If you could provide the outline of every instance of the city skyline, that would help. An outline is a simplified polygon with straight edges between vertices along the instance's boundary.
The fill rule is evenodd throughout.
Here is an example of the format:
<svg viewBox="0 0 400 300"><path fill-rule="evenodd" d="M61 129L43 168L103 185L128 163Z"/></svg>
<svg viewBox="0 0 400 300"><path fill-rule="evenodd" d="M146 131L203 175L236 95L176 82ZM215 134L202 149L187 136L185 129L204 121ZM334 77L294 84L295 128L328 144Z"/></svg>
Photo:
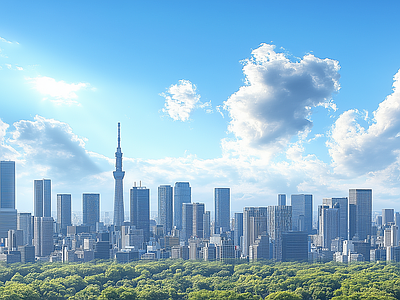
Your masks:
<svg viewBox="0 0 400 300"><path fill-rule="evenodd" d="M36 5L26 2L22 11L13 3L2 4L2 9L8 12L0 21L0 161L15 161L16 187L15 207L22 212L34 212L34 179L47 178L51 180L51 205L55 211L57 194L70 194L72 211L82 211L82 193L101 194L101 211L114 211L115 125L121 123L123 135L125 181L123 186L124 210L129 211L129 190L140 180L150 191L150 211L157 211L158 186L190 181L192 203L204 203L209 211L213 209L214 187L230 187L231 212L242 211L243 207L276 205L276 195L313 194L313 212L322 199L347 197L349 189L373 189L373 211L390 208L400 211L399 157L400 108L400 59L398 52L400 41L395 40L398 2L358 4L341 1L332 6L311 1L309 5L249 1L250 10L244 10L242 2L165 3L159 0L155 6L144 3L127 3L118 8L99 3L93 14L85 13L93 8L90 3L83 3L80 12L73 6L45 1Z"/></svg>

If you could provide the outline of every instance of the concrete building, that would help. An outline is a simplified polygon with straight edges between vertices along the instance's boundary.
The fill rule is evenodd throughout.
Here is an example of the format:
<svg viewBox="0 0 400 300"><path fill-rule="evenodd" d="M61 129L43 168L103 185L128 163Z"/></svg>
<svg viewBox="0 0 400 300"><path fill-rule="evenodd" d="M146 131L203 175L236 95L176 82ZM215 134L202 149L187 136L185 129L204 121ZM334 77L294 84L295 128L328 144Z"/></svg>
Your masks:
<svg viewBox="0 0 400 300"><path fill-rule="evenodd" d="M51 180L49 179L42 179L40 180L34 180L34 216L37 217L51 217Z"/></svg>
<svg viewBox="0 0 400 300"><path fill-rule="evenodd" d="M72 225L71 220L71 194L57 194L57 221L58 229L66 235L67 227Z"/></svg>
<svg viewBox="0 0 400 300"><path fill-rule="evenodd" d="M150 240L150 190L145 187L138 187L134 186L130 191L130 220L131 224L137 228L135 229L142 229L143 231L144 241L147 242Z"/></svg>
<svg viewBox="0 0 400 300"><path fill-rule="evenodd" d="M54 222L52 217L34 217L34 237L35 255L39 257L44 257L49 255L53 252L54 248L53 239L53 224Z"/></svg>
<svg viewBox="0 0 400 300"><path fill-rule="evenodd" d="M249 247L254 243L258 236L262 234L259 229L263 228L267 228L267 219L268 211L267 207L245 207L243 210L243 244L242 253L245 257L249 255ZM258 232L253 232L256 228ZM264 233L266 236L267 232ZM264 226L263 224L264 221Z"/></svg>
<svg viewBox="0 0 400 300"><path fill-rule="evenodd" d="M339 237L340 237L344 240L348 239L348 199L347 197L343 197L341 198L324 198L323 201L323 205L328 206L328 208L333 208L338 209L339 213Z"/></svg>
<svg viewBox="0 0 400 300"><path fill-rule="evenodd" d="M364 240L371 235L372 227L372 189L350 189L349 192L349 239L355 239Z"/></svg>
<svg viewBox="0 0 400 300"><path fill-rule="evenodd" d="M11 209L15 209L15 161L0 161L0 208Z"/></svg>
<svg viewBox="0 0 400 300"><path fill-rule="evenodd" d="M96 227L96 223L100 221L100 194L90 193L85 193L82 195L83 213L83 225L88 226L90 226L91 230L94 231Z"/></svg>
<svg viewBox="0 0 400 300"><path fill-rule="evenodd" d="M191 203L191 188L189 182L176 182L174 188L173 210L173 225L177 228L175 229L181 230L182 228L182 207L183 203Z"/></svg>
<svg viewBox="0 0 400 300"><path fill-rule="evenodd" d="M267 219L268 224L267 229L268 227L268 234L270 238L273 243L273 259L278 261L282 261L282 255L283 251L282 247L282 234L286 232L291 231L292 225L292 206L268 206L267 211L268 209L268 221Z"/></svg>
<svg viewBox="0 0 400 300"><path fill-rule="evenodd" d="M163 225L165 234L169 234L170 233L172 229L173 219L173 189L174 188L169 185L160 185L158 188L158 224Z"/></svg>
<svg viewBox="0 0 400 300"><path fill-rule="evenodd" d="M240 250L242 247L242 242L241 242L243 238L243 213L235 213L234 218L234 245L240 247Z"/></svg>
<svg viewBox="0 0 400 300"><path fill-rule="evenodd" d="M215 216L215 233L222 233L230 230L230 188L215 188L214 192Z"/></svg>
<svg viewBox="0 0 400 300"><path fill-rule="evenodd" d="M17 230L22 230L23 232L23 245L32 245L33 234L32 217L31 213L18 213L17 216Z"/></svg>
<svg viewBox="0 0 400 300"><path fill-rule="evenodd" d="M309 233L307 234L312 234L312 220L313 222L312 214L312 208L313 204L312 195L306 194L298 194L294 195L291 195L292 217L292 221L293 231L303 231Z"/></svg>

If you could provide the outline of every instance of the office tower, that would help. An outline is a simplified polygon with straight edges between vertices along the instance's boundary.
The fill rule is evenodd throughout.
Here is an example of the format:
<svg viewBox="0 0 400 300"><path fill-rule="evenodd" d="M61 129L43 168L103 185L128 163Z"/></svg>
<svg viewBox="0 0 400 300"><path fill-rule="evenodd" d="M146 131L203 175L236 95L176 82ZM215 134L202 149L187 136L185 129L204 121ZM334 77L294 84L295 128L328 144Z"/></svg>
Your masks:
<svg viewBox="0 0 400 300"><path fill-rule="evenodd" d="M283 232L282 235L282 261L308 261L308 234L305 232Z"/></svg>
<svg viewBox="0 0 400 300"><path fill-rule="evenodd" d="M1 161L0 164L0 208L11 209L15 209L15 161Z"/></svg>
<svg viewBox="0 0 400 300"><path fill-rule="evenodd" d="M22 263L35 262L35 247L31 245L26 245L18 247L18 251L20 251L21 255L21 261Z"/></svg>
<svg viewBox="0 0 400 300"><path fill-rule="evenodd" d="M204 229L203 216L205 212L205 207L204 203L193 203L193 235L199 238L204 238Z"/></svg>
<svg viewBox="0 0 400 300"><path fill-rule="evenodd" d="M39 257L44 257L50 255L54 248L53 239L53 217L34 217L34 237L35 255Z"/></svg>
<svg viewBox="0 0 400 300"><path fill-rule="evenodd" d="M263 232L257 229L263 228L267 228L267 216L268 214L267 207L245 207L243 210L243 239L242 252L244 256L249 256L249 246L253 244L258 237L258 235L267 234L267 232ZM255 229L258 232L254 232Z"/></svg>
<svg viewBox="0 0 400 300"><path fill-rule="evenodd" d="M60 231L65 232L64 234L66 234L67 226L71 226L72 225L71 220L71 194L57 194L57 223Z"/></svg>
<svg viewBox="0 0 400 300"><path fill-rule="evenodd" d="M181 240L186 241L193 235L193 204L191 203L183 203L182 206L182 231L180 237Z"/></svg>
<svg viewBox="0 0 400 300"><path fill-rule="evenodd" d="M249 248L249 260L251 261L255 261L263 259L270 259L270 243L268 235L260 235L255 241Z"/></svg>
<svg viewBox="0 0 400 300"><path fill-rule="evenodd" d="M8 250L11 251L17 251L17 250L19 246L23 246L23 231L21 230L9 230L8 233Z"/></svg>
<svg viewBox="0 0 400 300"><path fill-rule="evenodd" d="M384 226L391 225L395 223L394 214L394 209L382 209L382 225Z"/></svg>
<svg viewBox="0 0 400 300"><path fill-rule="evenodd" d="M215 188L214 198L215 210L215 233L222 233L230 230L230 188Z"/></svg>
<svg viewBox="0 0 400 300"><path fill-rule="evenodd" d="M333 239L339 237L339 228L340 220L339 216L340 216L338 208L330 208L324 205L319 209L320 216L319 214L319 233L322 238L322 247L331 250L331 243Z"/></svg>
<svg viewBox="0 0 400 300"><path fill-rule="evenodd" d="M32 218L31 213L18 213L17 216L17 230L22 230L23 232L23 245L31 245L32 243L33 234L32 225Z"/></svg>
<svg viewBox="0 0 400 300"><path fill-rule="evenodd" d="M348 198L346 197L342 197L340 198L324 198L323 201L323 205L328 206L328 208L337 208L339 211L339 234L338 236L342 238L344 240L348 239Z"/></svg>
<svg viewBox="0 0 400 300"><path fill-rule="evenodd" d="M241 239L242 241L243 233L243 213L235 213L234 218L234 245L239 247L242 248Z"/></svg>
<svg viewBox="0 0 400 300"><path fill-rule="evenodd" d="M286 206L286 194L278 194L278 206Z"/></svg>
<svg viewBox="0 0 400 300"><path fill-rule="evenodd" d="M113 174L115 181L115 186L114 209L114 218L113 223L115 226L119 226L123 225L124 221L124 213L123 190L123 179L126 171L122 171L122 155L120 144L120 123L118 123L118 142L117 151L115 152L116 162L116 169Z"/></svg>
<svg viewBox="0 0 400 300"><path fill-rule="evenodd" d="M34 216L37 217L51 217L51 180L49 179L43 179L41 180L34 180Z"/></svg>
<svg viewBox="0 0 400 300"><path fill-rule="evenodd" d="M182 228L182 204L185 203L191 203L191 188L189 184L189 182L176 182L175 185L174 190L173 211L174 215L173 224L179 230L183 229Z"/></svg>
<svg viewBox="0 0 400 300"><path fill-rule="evenodd" d="M204 229L203 236L205 239L209 239L211 234L211 222L210 211L206 211L203 215L203 227Z"/></svg>
<svg viewBox="0 0 400 300"><path fill-rule="evenodd" d="M173 217L173 189L174 188L169 185L162 185L158 187L158 214L159 224L164 226L164 231L165 235L170 233L172 229Z"/></svg>
<svg viewBox="0 0 400 300"><path fill-rule="evenodd" d="M16 230L17 224L16 218L17 214L17 210L15 208L15 161L1 161L0 164L0 238L7 238L8 234L8 230Z"/></svg>
<svg viewBox="0 0 400 300"><path fill-rule="evenodd" d="M311 235L312 231L312 195L302 194L295 195L291 195L292 217L292 221L293 231L304 231Z"/></svg>
<svg viewBox="0 0 400 300"><path fill-rule="evenodd" d="M274 260L281 261L282 259L282 234L291 230L292 226L292 206L268 206L267 211L268 209L268 234L270 238L273 243L273 256Z"/></svg>
<svg viewBox="0 0 400 300"><path fill-rule="evenodd" d="M84 193L83 196L83 225L92 227L91 228L93 231L96 227L96 222L99 222L100 218L100 194L96 194Z"/></svg>
<svg viewBox="0 0 400 300"><path fill-rule="evenodd" d="M150 190L145 187L138 187L134 186L130 191L130 219L131 225L135 226L137 230L138 229L143 229L144 242L148 242L150 239Z"/></svg>
<svg viewBox="0 0 400 300"><path fill-rule="evenodd" d="M349 192L349 238L352 239L355 237L360 240L364 240L371 235L372 225L372 189L350 189Z"/></svg>

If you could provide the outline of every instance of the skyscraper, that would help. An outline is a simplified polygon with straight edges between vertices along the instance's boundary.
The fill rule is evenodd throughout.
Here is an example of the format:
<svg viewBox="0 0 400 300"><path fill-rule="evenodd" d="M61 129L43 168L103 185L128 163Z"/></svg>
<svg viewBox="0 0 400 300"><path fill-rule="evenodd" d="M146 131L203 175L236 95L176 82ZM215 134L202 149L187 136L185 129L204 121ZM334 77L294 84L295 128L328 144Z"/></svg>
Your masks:
<svg viewBox="0 0 400 300"><path fill-rule="evenodd" d="M15 161L1 161L0 164L0 208L16 209L15 208Z"/></svg>
<svg viewBox="0 0 400 300"><path fill-rule="evenodd" d="M286 194L278 194L278 205L281 206L285 206L286 204Z"/></svg>
<svg viewBox="0 0 400 300"><path fill-rule="evenodd" d="M53 217L34 217L34 237L35 255L41 257L48 256L52 252L54 248L53 241Z"/></svg>
<svg viewBox="0 0 400 300"><path fill-rule="evenodd" d="M242 248L242 244L241 242L243 234L243 213L235 213L234 218L234 245L239 247Z"/></svg>
<svg viewBox="0 0 400 300"><path fill-rule="evenodd" d="M283 251L282 246L282 234L291 230L292 226L292 206L268 206L268 234L270 238L273 242L273 258L278 261L282 261L282 255Z"/></svg>
<svg viewBox="0 0 400 300"><path fill-rule="evenodd" d="M43 179L41 180L34 180L34 216L37 217L51 217L51 180L49 179Z"/></svg>
<svg viewBox="0 0 400 300"><path fill-rule="evenodd" d="M267 231L267 207L245 207L243 210L243 239L242 252L244 256L249 256L249 247L253 244L260 234L267 234L266 229Z"/></svg>
<svg viewBox="0 0 400 300"><path fill-rule="evenodd" d="M326 205L322 205L319 210L319 233L322 238L322 247L331 250L331 243L333 239L339 237L340 227L340 213L339 208L331 208Z"/></svg>
<svg viewBox="0 0 400 300"><path fill-rule="evenodd" d="M57 222L59 230L66 233L67 226L71 226L72 225L71 220L71 194L57 194Z"/></svg>
<svg viewBox="0 0 400 300"><path fill-rule="evenodd" d="M162 185L158 187L158 214L159 224L164 226L164 234L168 234L170 233L172 229L173 217L173 189L174 188L169 185Z"/></svg>
<svg viewBox="0 0 400 300"><path fill-rule="evenodd" d="M388 225L392 225L389 223L395 223L394 213L394 209L382 209L382 224L383 226Z"/></svg>
<svg viewBox="0 0 400 300"><path fill-rule="evenodd" d="M124 213L123 190L123 179L126 171L122 171L122 155L120 144L120 123L118 123L118 142L117 151L115 152L116 162L116 169L113 173L115 181L115 187L114 210L114 220L113 222L115 226L121 226L124 221Z"/></svg>
<svg viewBox="0 0 400 300"><path fill-rule="evenodd" d="M203 238L204 236L204 229L203 216L205 212L205 207L204 203L193 203L193 235L198 237L199 238Z"/></svg>
<svg viewBox="0 0 400 300"><path fill-rule="evenodd" d="M193 235L193 204L191 203L183 203L182 206L182 231L180 237L181 240L186 241Z"/></svg>
<svg viewBox="0 0 400 300"><path fill-rule="evenodd" d="M329 206L327 207L330 208L337 208L339 211L339 237L343 238L343 240L347 240L348 238L348 199L347 197L344 197L340 198L324 198L323 201L323 205Z"/></svg>
<svg viewBox="0 0 400 300"><path fill-rule="evenodd" d="M350 189L349 192L349 238L352 239L356 237L360 240L366 239L368 235L371 235L372 227L372 189Z"/></svg>
<svg viewBox="0 0 400 300"><path fill-rule="evenodd" d="M138 187L134 186L130 191L130 219L131 225L136 226L136 229L143 229L144 242L148 242L150 238L150 190L145 187Z"/></svg>
<svg viewBox="0 0 400 300"><path fill-rule="evenodd" d="M292 217L292 221L293 231L304 231L311 235L312 231L312 195L302 194L295 195L291 195Z"/></svg>
<svg viewBox="0 0 400 300"><path fill-rule="evenodd" d="M0 164L0 238L6 238L8 235L8 230L16 230L17 222L17 212L15 208L15 161L1 161Z"/></svg>
<svg viewBox="0 0 400 300"><path fill-rule="evenodd" d="M215 233L222 233L230 230L230 188L215 188L214 200L215 208Z"/></svg>
<svg viewBox="0 0 400 300"><path fill-rule="evenodd" d="M191 188L189 184L189 182L177 182L175 183L174 192L174 208L173 206L174 214L174 218L173 223L176 228L180 230L182 229L182 204L185 203L191 203Z"/></svg>
<svg viewBox="0 0 400 300"><path fill-rule="evenodd" d="M31 245L32 243L33 234L32 225L32 217L31 213L18 213L17 216L17 230L22 230L23 232L23 244L26 245Z"/></svg>
<svg viewBox="0 0 400 300"><path fill-rule="evenodd" d="M83 225L90 226L93 231L96 227L96 222L99 222L100 218L100 194L94 194L84 193L83 196Z"/></svg>

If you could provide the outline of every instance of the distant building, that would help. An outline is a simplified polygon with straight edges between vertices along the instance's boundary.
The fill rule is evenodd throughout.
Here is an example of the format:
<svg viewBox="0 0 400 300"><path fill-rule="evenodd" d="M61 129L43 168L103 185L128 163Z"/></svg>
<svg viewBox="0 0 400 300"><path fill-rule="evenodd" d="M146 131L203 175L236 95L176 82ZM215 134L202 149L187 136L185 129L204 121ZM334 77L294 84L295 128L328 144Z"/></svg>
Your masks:
<svg viewBox="0 0 400 300"><path fill-rule="evenodd" d="M0 208L11 209L15 209L15 161L0 161Z"/></svg>
<svg viewBox="0 0 400 300"><path fill-rule="evenodd" d="M320 215L319 216L319 233L322 237L322 247L324 248L331 249L331 244L332 240L339 237L339 228L340 224L339 213L339 208L329 208L328 206L322 205L319 210Z"/></svg>
<svg viewBox="0 0 400 300"><path fill-rule="evenodd" d="M180 237L181 240L186 241L191 237L193 236L193 204L191 203L183 203L182 206L182 229Z"/></svg>
<svg viewBox="0 0 400 300"><path fill-rule="evenodd" d="M274 260L281 261L283 256L282 234L291 230L292 226L292 206L268 206L268 234L270 238L273 243L273 256Z"/></svg>
<svg viewBox="0 0 400 300"><path fill-rule="evenodd" d="M360 240L364 240L371 235L372 227L372 189L350 189L349 192L349 238L352 239L355 237Z"/></svg>
<svg viewBox="0 0 400 300"><path fill-rule="evenodd" d="M134 186L130 191L130 220L131 224L137 228L135 229L142 229L143 231L144 241L147 242L150 240L150 190L145 187L138 187Z"/></svg>
<svg viewBox="0 0 400 300"><path fill-rule="evenodd" d="M57 223L60 231L66 234L67 228L67 227L72 225L71 220L71 194L57 194Z"/></svg>
<svg viewBox="0 0 400 300"><path fill-rule="evenodd" d="M292 221L293 231L302 231L306 232L311 235L312 231L312 208L313 204L312 195L306 194L298 194L296 195L291 195L292 217Z"/></svg>
<svg viewBox="0 0 400 300"><path fill-rule="evenodd" d="M34 216L37 217L51 217L51 180L49 179L43 179L41 180L34 180Z"/></svg>
<svg viewBox="0 0 400 300"><path fill-rule="evenodd" d="M278 206L286 206L286 194L278 194Z"/></svg>
<svg viewBox="0 0 400 300"><path fill-rule="evenodd" d="M173 219L173 189L174 188L169 185L162 185L158 187L158 216L159 224L164 226L164 230L165 234L169 234L170 233L172 229Z"/></svg>
<svg viewBox="0 0 400 300"><path fill-rule="evenodd" d="M53 239L53 224L54 222L52 217L34 217L34 237L35 255L39 257L44 257L49 255L53 252L54 248Z"/></svg>
<svg viewBox="0 0 400 300"><path fill-rule="evenodd" d="M23 245L32 245L33 231L32 221L32 217L31 213L18 213L17 216L17 229L23 231Z"/></svg>
<svg viewBox="0 0 400 300"><path fill-rule="evenodd" d="M308 261L308 237L307 233L303 232L286 232L282 234L282 261Z"/></svg>
<svg viewBox="0 0 400 300"><path fill-rule="evenodd" d="M230 188L215 188L214 192L215 216L215 233L222 233L230 230Z"/></svg>
<svg viewBox="0 0 400 300"><path fill-rule="evenodd" d="M249 248L255 241L259 235L263 234L263 231L261 229L267 230L267 221L268 211L267 207L245 207L243 210L243 239L242 252L244 256L249 256ZM267 235L268 233L264 231L264 235Z"/></svg>
<svg viewBox="0 0 400 300"><path fill-rule="evenodd" d="M83 196L83 225L90 226L93 232L96 227L96 223L100 221L100 194L96 194L84 193Z"/></svg>
<svg viewBox="0 0 400 300"><path fill-rule="evenodd" d="M323 205L329 206L327 207L329 208L333 208L338 209L339 215L339 237L340 237L345 240L348 239L348 199L347 197L344 197L340 198L324 198L323 201Z"/></svg>
<svg viewBox="0 0 400 300"><path fill-rule="evenodd" d="M173 210L174 217L173 220L173 225L179 230L183 229L182 228L182 207L183 203L191 203L191 188L189 184L189 182L176 182L175 185L174 189Z"/></svg>
<svg viewBox="0 0 400 300"><path fill-rule="evenodd" d="M235 213L234 218L234 245L239 247L242 248L242 244L241 241L243 238L243 213Z"/></svg>
<svg viewBox="0 0 400 300"><path fill-rule="evenodd" d="M382 225L384 226L389 225L389 226L395 223L395 219L394 216L395 214L394 209L382 209Z"/></svg>

